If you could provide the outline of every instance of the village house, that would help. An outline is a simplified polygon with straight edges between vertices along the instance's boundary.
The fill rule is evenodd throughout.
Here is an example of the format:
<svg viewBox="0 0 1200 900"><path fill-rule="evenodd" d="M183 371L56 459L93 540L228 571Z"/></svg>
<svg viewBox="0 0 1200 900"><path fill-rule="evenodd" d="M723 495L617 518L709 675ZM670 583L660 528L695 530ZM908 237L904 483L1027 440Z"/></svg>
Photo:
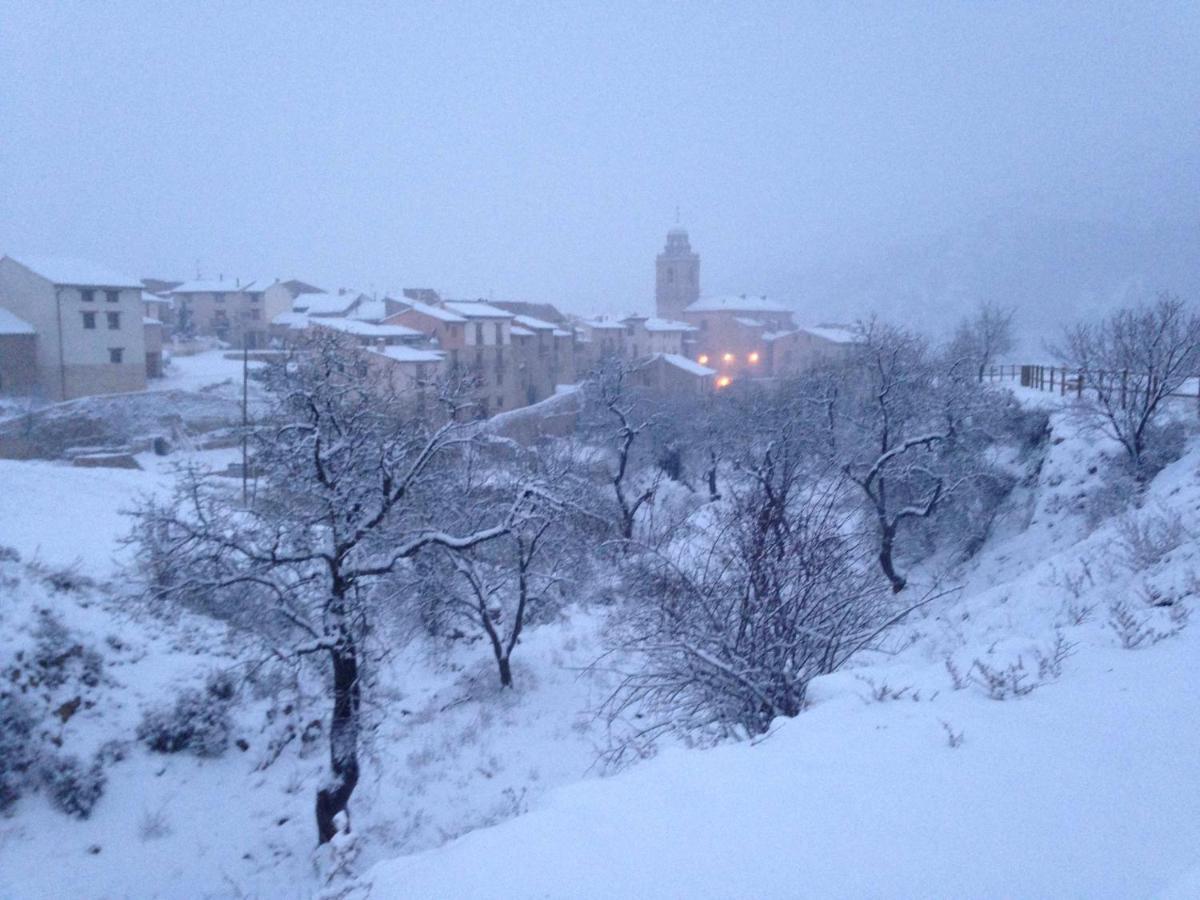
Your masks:
<svg viewBox="0 0 1200 900"><path fill-rule="evenodd" d="M724 388L743 378L776 378L799 373L818 365L846 357L857 340L852 330L844 326L798 327L791 307L763 296L741 295L701 297L699 279L700 256L692 250L686 230L677 225L668 232L665 248L656 258L656 311L660 320L631 317L625 321L639 320L645 330L653 333L661 319L686 326L682 333L666 331L660 344L651 343L651 351L685 356L715 371L715 387Z"/></svg>
<svg viewBox="0 0 1200 900"><path fill-rule="evenodd" d="M215 280L200 279L182 284L170 291L176 305L176 328L182 335L211 335L236 346L253 349L267 346L273 318L291 308L292 300L290 291L285 288L274 289L276 282L264 279L257 282L236 280L230 281L219 278Z"/></svg>
<svg viewBox="0 0 1200 900"><path fill-rule="evenodd" d="M553 395L559 384L575 381L573 335L551 322L527 315L519 314L514 317L511 332L517 376L525 392L525 404L532 404Z"/></svg>
<svg viewBox="0 0 1200 900"><path fill-rule="evenodd" d="M36 392L38 384L37 377L37 334L33 326L6 309L0 307L0 394L30 395Z"/></svg>
<svg viewBox="0 0 1200 900"><path fill-rule="evenodd" d="M429 335L437 348L446 354L446 374L473 378L478 415L484 416L525 405L529 387L517 376L516 357L512 342L513 313L482 301L441 301L440 306L407 300L408 307L388 317L383 323L403 325Z"/></svg>
<svg viewBox="0 0 1200 900"><path fill-rule="evenodd" d="M0 257L0 308L8 312L9 329L14 328L10 315L33 329L35 340L35 371L33 392L49 399L62 400L91 395L143 390L146 386L147 364L142 283L82 260L15 258ZM20 358L28 359L28 336L7 335L18 338ZM4 362L4 370L17 368Z"/></svg>
<svg viewBox="0 0 1200 900"><path fill-rule="evenodd" d="M657 352L638 364L634 373L633 382L642 387L658 392L675 396L706 395L714 389L717 372L681 355Z"/></svg>

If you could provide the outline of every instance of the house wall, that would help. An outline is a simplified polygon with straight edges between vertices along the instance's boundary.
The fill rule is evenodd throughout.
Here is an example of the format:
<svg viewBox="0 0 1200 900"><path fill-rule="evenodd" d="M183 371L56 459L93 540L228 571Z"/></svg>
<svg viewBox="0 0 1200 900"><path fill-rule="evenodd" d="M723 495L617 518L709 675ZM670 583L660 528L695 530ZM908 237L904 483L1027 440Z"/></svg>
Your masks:
<svg viewBox="0 0 1200 900"><path fill-rule="evenodd" d="M763 333L783 327L791 318L785 314L764 314L744 312L720 311L721 312L685 313L685 320L700 329L690 335L696 340L689 356L696 359L707 357L702 363L719 371L719 375L735 378L746 377L761 377L769 374L767 362L768 344L763 338ZM748 326L738 322L737 318L748 318L763 322L761 327ZM758 353L757 363L750 360L753 353ZM726 360L727 353L733 358Z"/></svg>
<svg viewBox="0 0 1200 900"><path fill-rule="evenodd" d="M265 293L252 293L236 289L226 292L199 292L174 295L181 309L186 308L192 331L199 335L212 335L239 346L243 343L243 337L250 336L250 347L266 346L270 321L274 316L291 309L291 299L284 300L281 292L275 291L268 300Z"/></svg>
<svg viewBox="0 0 1200 900"><path fill-rule="evenodd" d="M713 375L698 375L687 371L658 358L639 368L635 377L635 382L642 386L658 392L674 396L691 395L702 395L712 391L714 383Z"/></svg>
<svg viewBox="0 0 1200 900"><path fill-rule="evenodd" d="M648 354L664 353L684 355L684 332L674 331L649 331L648 336Z"/></svg>
<svg viewBox="0 0 1200 900"><path fill-rule="evenodd" d="M140 287L117 291L117 303L108 302L103 291L97 291L92 302L83 302L81 289L74 287L57 287L13 260L0 258L0 303L33 326L38 333L37 362L39 393L50 399L59 400L91 395L142 390L146 387L143 312ZM83 312L95 312L95 329L85 329ZM110 362L109 348L119 348L122 352L122 363ZM109 328L107 315L117 313L117 328Z"/></svg>
<svg viewBox="0 0 1200 900"><path fill-rule="evenodd" d="M845 358L853 345L837 343L802 330L778 338L768 343L768 364L770 375L777 377L798 374L823 364Z"/></svg>
<svg viewBox="0 0 1200 900"><path fill-rule="evenodd" d="M23 395L36 393L38 385L37 350L38 335L18 334L16 335L0 335L0 394L18 394Z"/></svg>
<svg viewBox="0 0 1200 900"><path fill-rule="evenodd" d="M148 378L158 378L163 376L163 327L161 323L153 324L145 321L144 326L145 356L146 374Z"/></svg>

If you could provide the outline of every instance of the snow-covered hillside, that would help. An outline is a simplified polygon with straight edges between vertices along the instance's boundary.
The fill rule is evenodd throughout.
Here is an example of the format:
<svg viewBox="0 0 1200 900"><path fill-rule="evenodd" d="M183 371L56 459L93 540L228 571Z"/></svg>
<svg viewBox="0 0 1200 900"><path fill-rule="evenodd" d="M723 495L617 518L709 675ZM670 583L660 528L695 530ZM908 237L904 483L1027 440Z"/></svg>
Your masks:
<svg viewBox="0 0 1200 900"><path fill-rule="evenodd" d="M909 622L895 654L813 682L810 709L760 741L703 751L672 750L624 775L563 790L528 815L439 849L377 866L365 880L372 897L906 897L1195 896L1200 882L1200 782L1193 762L1200 754L1200 694L1190 688L1200 651L1200 632L1185 626L1200 584L1200 444L1156 478L1142 507L1087 534L1082 512L1098 490L1098 449L1058 415L1050 449L1035 483L1020 490L998 535L959 578L964 587Z"/></svg>
<svg viewBox="0 0 1200 900"><path fill-rule="evenodd" d="M481 642L436 648L419 640L378 665L382 694L354 808L358 847L347 878L329 879L328 850L315 854L311 788L325 761L303 734L326 710L301 684L285 709L265 672L251 675L240 640L211 620L185 614L157 615L123 601L117 538L129 527L121 512L140 492L164 489L173 459L139 455L143 470L74 469L54 462L0 462L0 541L23 558L0 562L0 661L40 654L49 617L59 623L54 639L78 646L100 677L69 677L39 699L51 713L80 698L55 735L63 751L85 756L105 747L107 784L87 820L54 809L47 788L26 794L0 821L0 897L292 897L321 895L388 897L858 897L1195 896L1200 884L1200 696L1190 685L1200 650L1200 631L1186 623L1200 582L1200 442L1155 478L1141 507L1092 523L1103 510L1106 445L1076 435L1066 416L1056 412L1043 458L1033 459L981 552L965 566L935 572L945 592L903 625L888 653L861 658L850 668L812 683L809 709L760 740L699 751L673 747L608 779L599 776L608 734L595 712L614 685L600 665L607 606L569 607L558 620L527 629L515 660L516 691L499 690L489 652ZM218 758L152 752L136 734L144 715L228 669L247 679L230 714L229 747ZM227 449L190 456L220 469L235 456ZM915 591L936 577L932 567L913 576Z"/></svg>

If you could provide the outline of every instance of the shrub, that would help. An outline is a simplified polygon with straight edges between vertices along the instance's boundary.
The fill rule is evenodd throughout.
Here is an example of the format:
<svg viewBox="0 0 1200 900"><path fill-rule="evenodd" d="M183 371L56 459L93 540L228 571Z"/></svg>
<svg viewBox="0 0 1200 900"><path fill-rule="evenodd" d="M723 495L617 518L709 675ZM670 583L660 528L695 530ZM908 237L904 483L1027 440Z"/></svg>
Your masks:
<svg viewBox="0 0 1200 900"><path fill-rule="evenodd" d="M224 753L230 742L232 727L229 712L229 703L207 690L187 689L181 693L173 704L147 711L137 730L137 738L154 752L165 753L189 752L202 757L216 757Z"/></svg>
<svg viewBox="0 0 1200 900"><path fill-rule="evenodd" d="M51 688L59 687L72 680L76 680L89 687L99 686L103 672L103 657L93 648L84 646L60 620L49 612L43 612L35 632L35 643L31 660L38 672L40 683Z"/></svg>
<svg viewBox="0 0 1200 900"><path fill-rule="evenodd" d="M0 694L0 812L12 805L21 795L27 786L27 772L36 757L33 735L36 725L36 717L27 702L13 694Z"/></svg>
<svg viewBox="0 0 1200 900"><path fill-rule="evenodd" d="M81 819L88 818L104 791L106 777L98 759L87 767L78 757L71 755L52 757L44 763L41 772L41 779L54 806L68 815Z"/></svg>

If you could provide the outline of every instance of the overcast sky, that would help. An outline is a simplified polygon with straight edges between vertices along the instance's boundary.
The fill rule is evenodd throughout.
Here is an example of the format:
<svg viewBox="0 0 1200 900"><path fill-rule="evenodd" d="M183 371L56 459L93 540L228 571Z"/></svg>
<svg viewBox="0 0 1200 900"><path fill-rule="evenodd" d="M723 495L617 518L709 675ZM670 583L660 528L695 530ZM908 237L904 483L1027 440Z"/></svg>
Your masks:
<svg viewBox="0 0 1200 900"><path fill-rule="evenodd" d="M813 262L852 257L865 248L935 233L998 210L1130 221L1195 214L1200 162L1200 4L940 4L392 3L52 3L0 0L0 253L83 256L139 276L186 278L196 274L308 278L324 286L385 290L428 284L454 295L551 301L573 310L649 308L653 293L653 260L677 207L703 259L703 290L797 294L794 274Z"/></svg>

